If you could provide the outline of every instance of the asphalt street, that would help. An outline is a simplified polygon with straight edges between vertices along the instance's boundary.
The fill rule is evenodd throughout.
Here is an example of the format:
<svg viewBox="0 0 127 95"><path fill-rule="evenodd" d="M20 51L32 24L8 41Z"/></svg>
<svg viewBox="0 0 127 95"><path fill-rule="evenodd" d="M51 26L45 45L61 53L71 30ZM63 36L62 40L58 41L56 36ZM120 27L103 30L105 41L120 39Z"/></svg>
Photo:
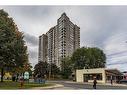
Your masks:
<svg viewBox="0 0 127 95"><path fill-rule="evenodd" d="M80 83L76 83L69 81L71 82L65 81L49 81L47 82L54 83L64 85L64 87L56 88L51 88L54 89L58 90L56 89L67 90L78 90L87 89L91 89L92 91L93 87L92 84L89 84L85 83L87 84L83 83L84 84ZM105 89L109 90L113 90L117 89L118 91L118 89L123 90L127 90L127 86L120 86L106 85L101 85L97 84L97 90L107 90Z"/></svg>

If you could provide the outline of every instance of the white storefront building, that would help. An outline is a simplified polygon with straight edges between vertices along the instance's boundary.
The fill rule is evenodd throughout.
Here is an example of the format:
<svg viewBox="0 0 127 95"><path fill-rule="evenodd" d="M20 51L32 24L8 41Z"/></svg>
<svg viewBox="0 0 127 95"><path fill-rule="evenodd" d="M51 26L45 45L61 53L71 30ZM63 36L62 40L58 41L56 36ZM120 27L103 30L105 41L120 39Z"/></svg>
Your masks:
<svg viewBox="0 0 127 95"><path fill-rule="evenodd" d="M84 69L76 70L76 81L79 82L93 82L94 77L96 77L98 83L105 83L110 82L111 79L114 81L112 82L116 82L120 80L121 78L122 80L122 75L120 71L116 69L112 69L100 68L95 68L93 69Z"/></svg>

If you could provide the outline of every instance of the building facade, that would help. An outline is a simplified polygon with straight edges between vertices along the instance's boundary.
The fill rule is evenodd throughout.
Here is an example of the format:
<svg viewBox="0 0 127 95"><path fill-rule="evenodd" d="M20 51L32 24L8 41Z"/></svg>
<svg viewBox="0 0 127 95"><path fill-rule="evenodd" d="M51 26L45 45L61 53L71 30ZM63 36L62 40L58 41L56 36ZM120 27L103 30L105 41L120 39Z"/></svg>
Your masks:
<svg viewBox="0 0 127 95"><path fill-rule="evenodd" d="M48 63L52 63L55 64L56 63L56 59L55 56L56 58L55 54L56 50L55 49L56 41L55 37L56 33L56 28L54 27L52 27L46 34L48 38L46 39L48 39L47 46L48 46L47 49L47 61Z"/></svg>
<svg viewBox="0 0 127 95"><path fill-rule="evenodd" d="M47 45L48 42L47 35L43 34L40 36L39 37L39 56L38 54L39 58L38 56L38 61L42 61L47 62L47 49L48 45L47 47L48 43Z"/></svg>
<svg viewBox="0 0 127 95"><path fill-rule="evenodd" d="M76 70L76 82L93 82L94 78L96 77L97 82L100 83L110 83L111 81L112 78L112 81L116 83L120 81L121 80L123 75L122 74L119 70L115 69L111 69L101 68L95 68L93 69L84 69Z"/></svg>
<svg viewBox="0 0 127 95"><path fill-rule="evenodd" d="M59 67L60 67L61 61L64 58L68 56L71 56L74 51L78 48L80 48L80 28L76 25L71 22L69 18L70 17L67 17L66 13L63 13L59 19L57 21L57 25L51 28L46 34L47 38L45 42L47 41L47 45L44 46L40 45L39 44L39 48L42 48L38 50L40 51L38 52L42 52L44 49L46 53L47 51L47 57L44 55L44 56L41 54L40 53L39 58L43 58L42 60L40 61L44 61L43 60L43 59L46 59L46 61L50 64L55 64ZM42 36L41 39L43 39ZM40 39L39 41L41 41ZM42 55L43 57L41 57ZM47 58L45 58L44 57L45 57Z"/></svg>

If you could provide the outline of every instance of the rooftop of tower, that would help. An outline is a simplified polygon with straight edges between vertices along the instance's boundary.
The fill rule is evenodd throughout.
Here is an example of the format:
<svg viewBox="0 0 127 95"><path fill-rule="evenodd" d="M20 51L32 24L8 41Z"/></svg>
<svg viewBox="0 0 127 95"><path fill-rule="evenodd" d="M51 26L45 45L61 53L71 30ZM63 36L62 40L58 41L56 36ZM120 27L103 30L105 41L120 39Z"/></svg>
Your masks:
<svg viewBox="0 0 127 95"><path fill-rule="evenodd" d="M65 15L66 17L66 13L64 11L61 15L61 16Z"/></svg>
<svg viewBox="0 0 127 95"><path fill-rule="evenodd" d="M69 18L64 11L63 14L62 12L60 19L62 17L66 18L70 19Z"/></svg>

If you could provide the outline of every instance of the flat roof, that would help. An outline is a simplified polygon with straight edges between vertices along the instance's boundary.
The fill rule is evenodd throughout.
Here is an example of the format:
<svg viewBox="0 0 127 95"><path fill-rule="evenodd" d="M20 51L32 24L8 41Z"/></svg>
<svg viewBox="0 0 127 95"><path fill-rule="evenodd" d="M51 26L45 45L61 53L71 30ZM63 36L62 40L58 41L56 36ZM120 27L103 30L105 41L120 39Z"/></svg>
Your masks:
<svg viewBox="0 0 127 95"><path fill-rule="evenodd" d="M111 73L119 75L123 75L119 70L115 69L105 69L105 71Z"/></svg>
<svg viewBox="0 0 127 95"><path fill-rule="evenodd" d="M92 68L94 69L90 68L92 69L79 69L82 70L93 70L91 71L95 70L95 71L99 70L103 69L102 70L104 69L107 73L112 74L119 75L123 75L122 72L121 72L117 69L113 69L101 68ZM96 73L97 72L95 72L95 73Z"/></svg>

